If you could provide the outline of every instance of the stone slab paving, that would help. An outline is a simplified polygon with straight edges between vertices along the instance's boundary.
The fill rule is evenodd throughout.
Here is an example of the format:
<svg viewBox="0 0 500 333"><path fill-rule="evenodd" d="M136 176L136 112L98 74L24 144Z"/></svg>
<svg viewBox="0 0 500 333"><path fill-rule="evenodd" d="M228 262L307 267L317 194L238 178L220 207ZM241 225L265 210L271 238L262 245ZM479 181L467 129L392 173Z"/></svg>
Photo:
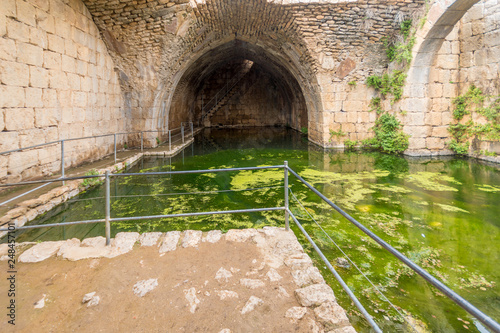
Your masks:
<svg viewBox="0 0 500 333"><path fill-rule="evenodd" d="M262 229L230 230L226 235L217 230L206 233L191 230L162 233L118 233L107 248L104 237L89 238L82 241L75 239L18 246L18 272L18 286L25 295L18 301L20 322L15 331L28 332L33 327L39 327L42 331L49 328L65 331L78 329L82 324L95 325L106 331L144 327L145 331L155 331L161 328L174 332L199 330L213 332L281 332L288 331L341 333L355 332L342 308L338 305L334 294L301 246L293 233L282 228L266 227ZM5 259L7 248L0 245L0 257ZM0 332L9 331L4 322L0 323ZM6 282L0 281L1 288Z"/></svg>

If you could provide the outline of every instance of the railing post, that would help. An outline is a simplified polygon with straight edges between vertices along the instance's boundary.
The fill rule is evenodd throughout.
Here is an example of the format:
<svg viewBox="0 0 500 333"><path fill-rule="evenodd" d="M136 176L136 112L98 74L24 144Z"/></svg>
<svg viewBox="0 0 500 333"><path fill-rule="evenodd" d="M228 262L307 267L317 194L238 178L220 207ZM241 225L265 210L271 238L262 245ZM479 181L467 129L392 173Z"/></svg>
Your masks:
<svg viewBox="0 0 500 333"><path fill-rule="evenodd" d="M184 145L184 126L181 122L181 130L182 142Z"/></svg>
<svg viewBox="0 0 500 333"><path fill-rule="evenodd" d="M109 246L110 244L110 182L109 171L106 171L105 174L105 227L106 245Z"/></svg>
<svg viewBox="0 0 500 333"><path fill-rule="evenodd" d="M61 140L61 177L63 178L65 177L65 173L64 156L64 140ZM65 184L64 180L63 182L63 186Z"/></svg>
<svg viewBox="0 0 500 333"><path fill-rule="evenodd" d="M117 147L116 134L114 134L114 162L116 165L117 159L117 149L116 149Z"/></svg>
<svg viewBox="0 0 500 333"><path fill-rule="evenodd" d="M141 132L141 152L143 152L143 132Z"/></svg>
<svg viewBox="0 0 500 333"><path fill-rule="evenodd" d="M193 130L193 122L190 122L191 136L192 139L194 135Z"/></svg>
<svg viewBox="0 0 500 333"><path fill-rule="evenodd" d="M171 153L172 148L171 143L171 130L168 131L169 139L168 138L169 142L169 150Z"/></svg>
<svg viewBox="0 0 500 333"><path fill-rule="evenodd" d="M289 207L288 188L288 162L284 160L284 189L285 209L285 228L287 231L290 230L289 225L289 213L288 211Z"/></svg>

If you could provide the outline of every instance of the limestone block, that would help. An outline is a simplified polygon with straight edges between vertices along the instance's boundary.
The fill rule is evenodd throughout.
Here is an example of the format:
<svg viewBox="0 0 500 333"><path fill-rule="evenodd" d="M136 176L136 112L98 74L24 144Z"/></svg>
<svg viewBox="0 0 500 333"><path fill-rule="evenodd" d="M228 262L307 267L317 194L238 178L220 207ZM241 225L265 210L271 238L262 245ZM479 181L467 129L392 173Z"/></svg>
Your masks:
<svg viewBox="0 0 500 333"><path fill-rule="evenodd" d="M53 34L49 34L48 37L48 48L49 50L60 54L64 54L65 48L64 42L63 38Z"/></svg>
<svg viewBox="0 0 500 333"><path fill-rule="evenodd" d="M18 53L18 57L17 61L23 63L41 67L43 62L43 48L31 44L25 43L18 43L17 46Z"/></svg>
<svg viewBox="0 0 500 333"><path fill-rule="evenodd" d="M10 61L15 61L17 56L17 51L16 44L13 40L6 38L0 38L0 59Z"/></svg>
<svg viewBox="0 0 500 333"><path fill-rule="evenodd" d="M0 132L2 132L3 131L5 127L4 116L5 112L4 109L0 109Z"/></svg>
<svg viewBox="0 0 500 333"><path fill-rule="evenodd" d="M445 145L444 142L445 142L442 138L438 138L430 137L426 139L426 147L429 149L438 149L436 150L444 149Z"/></svg>
<svg viewBox="0 0 500 333"><path fill-rule="evenodd" d="M256 306L261 305L264 303L260 298L253 296L251 296L241 311L241 314L245 314L250 312L254 310Z"/></svg>
<svg viewBox="0 0 500 333"><path fill-rule="evenodd" d="M294 280L294 281L299 287L303 287L308 285L321 283L325 283L324 279L319 271L316 267L311 266L306 269L302 270L296 270L292 271L292 276Z"/></svg>
<svg viewBox="0 0 500 333"><path fill-rule="evenodd" d="M42 98L44 105L45 108L55 108L59 106L57 91L53 89L42 89Z"/></svg>
<svg viewBox="0 0 500 333"><path fill-rule="evenodd" d="M40 88L25 88L25 94L26 98L25 105L27 107L43 107L42 94L42 89Z"/></svg>
<svg viewBox="0 0 500 333"><path fill-rule="evenodd" d="M364 101L348 100L346 101L344 101L343 104L342 109L347 112L353 111L355 112L359 111L363 111L365 106L365 102Z"/></svg>
<svg viewBox="0 0 500 333"><path fill-rule="evenodd" d="M286 318L290 318L293 323L295 323L303 317L307 312L307 308L305 307L293 307L289 309L288 309L285 315Z"/></svg>
<svg viewBox="0 0 500 333"><path fill-rule="evenodd" d="M170 231L172 232L167 232L163 237L161 245L159 250L159 254L172 251L176 249L178 241L179 241L181 234L179 231Z"/></svg>
<svg viewBox="0 0 500 333"><path fill-rule="evenodd" d="M136 282L138 283L134 284L133 289L134 294L140 297L144 297L147 293L155 289L158 285L158 279L156 278L154 279L143 280Z"/></svg>
<svg viewBox="0 0 500 333"><path fill-rule="evenodd" d="M116 235L111 244L111 245L115 250L116 248L116 255L125 253L130 252L133 248L134 245L137 241L140 235L136 232L121 232Z"/></svg>
<svg viewBox="0 0 500 333"><path fill-rule="evenodd" d="M66 55L62 55L62 62L61 66L62 70L68 73L75 73L76 71L76 63L75 59L71 57Z"/></svg>
<svg viewBox="0 0 500 333"><path fill-rule="evenodd" d="M338 112L334 112L334 120L335 122L343 124L343 123L347 122L347 112L339 111Z"/></svg>
<svg viewBox="0 0 500 333"><path fill-rule="evenodd" d="M59 18L55 17L55 22L54 20L56 34L58 35L64 39L71 39L72 37L72 27L70 22L71 22L68 17Z"/></svg>
<svg viewBox="0 0 500 333"><path fill-rule="evenodd" d="M13 40L17 41L18 42L29 42L29 36L30 29L29 31L29 26L23 23L10 18L7 18L7 36Z"/></svg>
<svg viewBox="0 0 500 333"><path fill-rule="evenodd" d="M29 84L31 87L40 88L47 88L48 86L49 80L48 71L40 67L30 66L29 67L29 72L30 77Z"/></svg>
<svg viewBox="0 0 500 333"><path fill-rule="evenodd" d="M25 64L15 62L5 61L1 60L0 63L0 82L8 86L20 86L27 87L29 84L29 66Z"/></svg>
<svg viewBox="0 0 500 333"><path fill-rule="evenodd" d="M340 328L346 326L350 324L344 310L335 302L326 302L313 310L318 320L328 329L335 329Z"/></svg>
<svg viewBox="0 0 500 333"><path fill-rule="evenodd" d="M448 126L437 126L432 128L432 136L442 138L447 138L451 135L450 134L448 131Z"/></svg>
<svg viewBox="0 0 500 333"><path fill-rule="evenodd" d="M431 98L438 98L443 96L443 84L434 83L434 84L429 85L428 95L427 96ZM424 96L419 96L422 97L426 97Z"/></svg>
<svg viewBox="0 0 500 333"><path fill-rule="evenodd" d="M431 127L429 126L405 126L404 128L404 132L415 138L424 138L431 134Z"/></svg>
<svg viewBox="0 0 500 333"><path fill-rule="evenodd" d="M258 231L254 229L244 229L240 230L236 229L232 229L227 232L226 236L226 240L229 241L240 242L244 242L256 235L258 235Z"/></svg>
<svg viewBox="0 0 500 333"><path fill-rule="evenodd" d="M442 125L441 114L441 112L427 112L425 115L425 124L428 125L434 126L438 126Z"/></svg>
<svg viewBox="0 0 500 333"><path fill-rule="evenodd" d="M29 3L21 0L17 0L16 2L17 16L16 16L18 20L29 25L36 28L35 12L36 14L35 7L33 6Z"/></svg>
<svg viewBox="0 0 500 333"><path fill-rule="evenodd" d="M250 289L255 289L260 288L265 286L265 284L262 280L256 279L248 279L244 278L246 279L240 279L240 284Z"/></svg>
<svg viewBox="0 0 500 333"><path fill-rule="evenodd" d="M52 69L50 70L49 71L49 88L58 89L67 89L68 87L68 81L66 73L59 70Z"/></svg>
<svg viewBox="0 0 500 333"><path fill-rule="evenodd" d="M72 94L72 105L75 107L82 107L82 108L87 106L87 93L83 92L74 91Z"/></svg>
<svg viewBox="0 0 500 333"><path fill-rule="evenodd" d="M457 95L458 90L458 86L457 84L449 83L445 83L443 86L443 97L450 98L455 98Z"/></svg>
<svg viewBox="0 0 500 333"><path fill-rule="evenodd" d="M81 78L78 74L77 74L69 72L68 71L67 76L69 87L70 89L76 92L77 91L81 90L81 84L80 86ZM73 71L76 71L76 67L75 70Z"/></svg>
<svg viewBox="0 0 500 333"><path fill-rule="evenodd" d="M198 298L196 296L196 291L194 287L190 287L192 288L186 289L184 291L185 297L188 302L189 308L191 313L195 313L195 312L197 309L200 302Z"/></svg>
<svg viewBox="0 0 500 333"><path fill-rule="evenodd" d="M333 292L331 288L326 284L322 283L323 284L314 284L307 287L295 290L296 297L301 305L306 307L311 306L319 305L323 303L328 301L335 302L335 297Z"/></svg>
<svg viewBox="0 0 500 333"><path fill-rule="evenodd" d="M34 129L27 130L22 132L22 133L24 133L19 135L20 142L20 146L22 147L26 147L38 144L45 142L45 132L41 129L34 128Z"/></svg>
<svg viewBox="0 0 500 333"><path fill-rule="evenodd" d="M19 147L19 136L17 132L11 132L3 131L5 132L0 131L0 147L1 151L3 151L20 148ZM3 110L4 112L7 110Z"/></svg>
<svg viewBox="0 0 500 333"><path fill-rule="evenodd" d="M64 40L65 51L65 55L75 58L77 57L77 45L71 40Z"/></svg>
<svg viewBox="0 0 500 333"><path fill-rule="evenodd" d="M76 69L77 74L83 75L87 75L87 69L88 63L80 60L76 60L77 64Z"/></svg>
<svg viewBox="0 0 500 333"><path fill-rule="evenodd" d="M5 126L8 131L15 131L29 129L34 127L34 110L31 108L19 108L15 109L5 109Z"/></svg>
<svg viewBox="0 0 500 333"><path fill-rule="evenodd" d="M7 16L14 17L16 17L16 0L6 0L2 1L2 9L3 13Z"/></svg>
<svg viewBox="0 0 500 333"><path fill-rule="evenodd" d="M200 243L202 235L202 231L198 230L186 230L183 236L182 247L186 248L187 247L198 247L199 243Z"/></svg>
<svg viewBox="0 0 500 333"><path fill-rule="evenodd" d="M222 232L219 230L212 230L208 232L206 236L202 241L204 242L215 243L219 241L222 236Z"/></svg>
<svg viewBox="0 0 500 333"><path fill-rule="evenodd" d="M49 69L60 70L61 68L61 62L62 62L61 58L61 54L51 51L47 50L43 52L43 56L44 60L43 63L43 67Z"/></svg>
<svg viewBox="0 0 500 333"><path fill-rule="evenodd" d="M60 247L66 242L64 241L58 241L54 242L49 240L48 242L44 242L37 244L31 248L27 250L20 255L18 259L19 262L30 263L39 262L44 260L54 255L58 252Z"/></svg>
<svg viewBox="0 0 500 333"><path fill-rule="evenodd" d="M162 234L161 232L148 232L141 234L141 235L139 239L141 246L152 246L157 244L159 239Z"/></svg>

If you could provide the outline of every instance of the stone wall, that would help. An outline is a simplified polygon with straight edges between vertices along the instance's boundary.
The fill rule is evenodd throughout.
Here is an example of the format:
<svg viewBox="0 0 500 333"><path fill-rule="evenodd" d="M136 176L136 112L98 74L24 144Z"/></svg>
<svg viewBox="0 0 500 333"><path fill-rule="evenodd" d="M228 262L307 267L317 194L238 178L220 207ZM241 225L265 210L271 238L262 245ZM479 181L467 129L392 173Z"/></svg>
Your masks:
<svg viewBox="0 0 500 333"><path fill-rule="evenodd" d="M466 92L472 84L480 88L485 95L500 97L500 2L492 0L483 0L472 7L464 17L461 23L459 35L460 49L461 50L459 64L459 93L462 94ZM482 150L493 152L500 154L500 142L477 141L473 142L471 154L476 154ZM477 123L484 124L488 121L484 116L474 113L471 118Z"/></svg>
<svg viewBox="0 0 500 333"><path fill-rule="evenodd" d="M79 0L3 0L0 9L0 151L4 151L58 140L124 131L126 123L118 79L114 71L114 64L85 5ZM60 168L60 147L58 143L48 147L0 156L0 182L12 182L57 172ZM65 148L67 166L103 156L112 149L113 142L112 138L67 142Z"/></svg>

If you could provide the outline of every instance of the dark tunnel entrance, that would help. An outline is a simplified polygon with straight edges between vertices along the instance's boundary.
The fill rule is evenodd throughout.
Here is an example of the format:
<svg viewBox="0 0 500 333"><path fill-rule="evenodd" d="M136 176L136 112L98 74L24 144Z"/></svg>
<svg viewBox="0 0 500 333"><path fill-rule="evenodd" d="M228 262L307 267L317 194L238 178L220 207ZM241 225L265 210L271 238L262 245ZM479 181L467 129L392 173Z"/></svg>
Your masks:
<svg viewBox="0 0 500 333"><path fill-rule="evenodd" d="M301 87L293 75L283 66L262 48L240 40L234 40L208 52L192 64L186 71L179 82L174 93L167 117L169 128L177 128L182 121L192 121L195 126L208 127L234 128L252 126L285 126L300 130L308 127L308 116L307 107Z"/></svg>

